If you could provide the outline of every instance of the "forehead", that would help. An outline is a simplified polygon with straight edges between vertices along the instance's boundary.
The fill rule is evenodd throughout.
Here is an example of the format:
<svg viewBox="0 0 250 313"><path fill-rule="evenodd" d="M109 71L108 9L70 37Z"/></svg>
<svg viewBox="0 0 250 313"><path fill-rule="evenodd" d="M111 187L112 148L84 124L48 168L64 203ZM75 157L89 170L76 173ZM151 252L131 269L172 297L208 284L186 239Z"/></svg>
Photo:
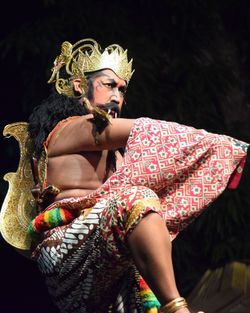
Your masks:
<svg viewBox="0 0 250 313"><path fill-rule="evenodd" d="M109 69L105 69L105 70L100 71L96 77L97 79L100 78L106 78L107 80L111 80L116 82L119 85L126 85L126 81L118 77L113 71Z"/></svg>

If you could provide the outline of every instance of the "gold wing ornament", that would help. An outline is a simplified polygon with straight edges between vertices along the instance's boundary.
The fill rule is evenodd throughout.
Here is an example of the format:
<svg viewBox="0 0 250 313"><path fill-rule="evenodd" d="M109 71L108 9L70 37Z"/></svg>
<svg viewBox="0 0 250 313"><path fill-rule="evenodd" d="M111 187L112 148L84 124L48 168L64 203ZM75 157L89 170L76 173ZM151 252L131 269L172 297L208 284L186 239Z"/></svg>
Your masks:
<svg viewBox="0 0 250 313"><path fill-rule="evenodd" d="M18 142L20 150L20 157L17 171L15 173L11 172L4 175L4 180L8 181L9 187L0 212L0 231L6 242L18 249L25 250L29 250L31 246L31 238L27 231L28 224L37 214L36 202L31 192L32 187L34 186L34 182L30 160L32 159L33 149L32 141L29 136L27 128L29 123L23 122L17 122L5 126L3 133L5 137L9 136L9 137L13 136Z"/></svg>

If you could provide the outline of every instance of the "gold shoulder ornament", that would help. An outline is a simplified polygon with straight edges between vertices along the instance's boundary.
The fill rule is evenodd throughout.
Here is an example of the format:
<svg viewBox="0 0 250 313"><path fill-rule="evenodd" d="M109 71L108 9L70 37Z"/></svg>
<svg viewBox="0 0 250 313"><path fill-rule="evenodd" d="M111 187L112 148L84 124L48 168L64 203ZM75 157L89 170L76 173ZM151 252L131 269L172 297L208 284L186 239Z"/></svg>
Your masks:
<svg viewBox="0 0 250 313"><path fill-rule="evenodd" d="M27 130L28 123L24 122L18 122L6 125L3 131L4 137L13 136L18 142L20 150L20 157L17 172L10 172L4 175L4 180L8 181L9 187L0 212L0 231L6 242L18 249L25 250L29 250L31 246L31 239L27 232L28 223L37 215L37 212L35 200L31 192L34 183L30 160L31 160L33 152L33 146Z"/></svg>

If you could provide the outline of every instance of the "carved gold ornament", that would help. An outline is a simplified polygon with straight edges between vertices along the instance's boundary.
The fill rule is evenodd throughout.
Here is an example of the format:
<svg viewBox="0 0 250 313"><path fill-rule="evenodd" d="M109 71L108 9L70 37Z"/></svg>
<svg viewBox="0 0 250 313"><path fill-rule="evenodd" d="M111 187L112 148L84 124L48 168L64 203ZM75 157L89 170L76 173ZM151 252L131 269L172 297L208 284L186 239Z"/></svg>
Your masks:
<svg viewBox="0 0 250 313"><path fill-rule="evenodd" d="M70 42L66 41L62 43L60 55L56 57L52 70L52 74L48 82L49 83L55 83L55 87L58 93L70 96L74 96L73 89L72 80L80 78L83 89L86 90L87 84L85 74L105 69L111 69L120 78L126 81L128 84L133 74L132 66L133 58L128 62L127 51L117 44L110 45L102 51L100 46L95 40L88 38L79 41L72 45Z"/></svg>
<svg viewBox="0 0 250 313"><path fill-rule="evenodd" d="M3 202L0 214L0 231L3 237L8 243L16 248L23 250L30 250L31 239L27 232L27 228L29 223L35 216L37 214L35 201L32 195L31 190L34 184L30 160L32 156L33 148L32 142L27 132L28 123L24 122L15 123L6 125L3 131L3 136L12 136L18 141L20 150L20 157L17 172L10 172L4 175L4 180L8 181L9 185L8 191Z"/></svg>

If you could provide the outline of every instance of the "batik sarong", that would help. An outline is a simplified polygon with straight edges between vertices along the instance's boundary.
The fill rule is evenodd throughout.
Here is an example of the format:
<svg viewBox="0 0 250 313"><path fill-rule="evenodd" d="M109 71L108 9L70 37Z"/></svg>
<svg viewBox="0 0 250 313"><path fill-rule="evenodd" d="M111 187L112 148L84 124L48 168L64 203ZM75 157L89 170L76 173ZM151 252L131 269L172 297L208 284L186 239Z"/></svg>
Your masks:
<svg viewBox="0 0 250 313"><path fill-rule="evenodd" d="M143 312L138 294L139 290L139 276L133 264L131 256L126 244L126 238L131 231L146 214L160 211L160 203L156 194L150 189L140 186L134 186L129 189L123 189L110 199L104 199L95 204L91 209L84 211L68 225L57 227L46 232L42 243L38 246L33 255L37 262L41 271L45 276L49 292L61 312L86 312L90 313L113 312ZM82 210L82 201L73 202L74 210ZM70 199L64 202L64 206L71 207Z"/></svg>

